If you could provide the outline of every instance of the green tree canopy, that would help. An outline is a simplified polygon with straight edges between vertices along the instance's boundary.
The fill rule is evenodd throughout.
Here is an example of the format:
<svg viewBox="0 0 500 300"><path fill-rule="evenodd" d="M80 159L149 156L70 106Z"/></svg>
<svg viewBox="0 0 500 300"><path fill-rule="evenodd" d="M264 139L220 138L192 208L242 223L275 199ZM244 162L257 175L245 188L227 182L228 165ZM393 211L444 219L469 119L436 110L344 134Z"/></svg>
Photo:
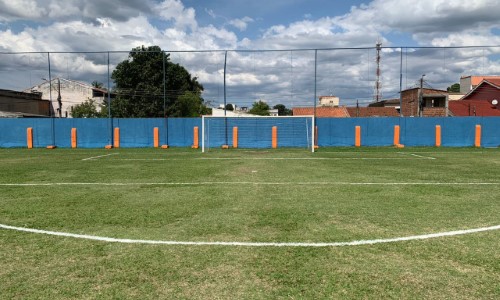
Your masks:
<svg viewBox="0 0 500 300"><path fill-rule="evenodd" d="M270 108L268 104L261 100L254 102L252 107L249 111L250 114L266 116L270 115L269 114L269 110Z"/></svg>
<svg viewBox="0 0 500 300"><path fill-rule="evenodd" d="M225 108L227 111L233 111L234 109L233 105L231 104L227 104Z"/></svg>
<svg viewBox="0 0 500 300"><path fill-rule="evenodd" d="M291 109L286 108L286 106L282 104L278 104L274 106L273 109L278 109L278 115L281 116L288 116L293 114Z"/></svg>
<svg viewBox="0 0 500 300"><path fill-rule="evenodd" d="M118 64L111 77L114 81L117 97L111 102L111 112L113 117L162 117L166 115L184 117L193 116L207 108L201 95L203 87L183 66L171 62L168 54L163 52L159 46L142 47L133 48L127 59ZM164 99L163 95L164 87L163 63L165 63L165 88L166 94ZM186 109L187 103L193 107Z"/></svg>
<svg viewBox="0 0 500 300"><path fill-rule="evenodd" d="M94 118L103 117L107 116L107 112L103 109L102 105L98 110L98 106L93 99L89 99L84 102L80 104L72 106L71 109L71 116L74 118Z"/></svg>
<svg viewBox="0 0 500 300"><path fill-rule="evenodd" d="M457 93L460 92L460 85L459 83L455 83L453 84L449 87L447 89L448 92L453 92Z"/></svg>

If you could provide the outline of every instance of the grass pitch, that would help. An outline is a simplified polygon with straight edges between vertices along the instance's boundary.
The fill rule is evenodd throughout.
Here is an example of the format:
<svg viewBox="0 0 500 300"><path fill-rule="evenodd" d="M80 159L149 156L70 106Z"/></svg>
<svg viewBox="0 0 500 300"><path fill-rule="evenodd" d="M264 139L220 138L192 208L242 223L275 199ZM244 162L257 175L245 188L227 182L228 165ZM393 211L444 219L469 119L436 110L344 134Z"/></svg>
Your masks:
<svg viewBox="0 0 500 300"><path fill-rule="evenodd" d="M205 154L189 149L84 149L0 149L0 224L60 232L115 238L166 241L213 242L330 243L394 238L500 225L500 153L498 149L376 148L324 148L315 153L298 150L216 150ZM500 230L420 240L342 247L256 247L232 246L123 244L0 229L0 299L128 298L217 299L421 298L454 299L500 298Z"/></svg>

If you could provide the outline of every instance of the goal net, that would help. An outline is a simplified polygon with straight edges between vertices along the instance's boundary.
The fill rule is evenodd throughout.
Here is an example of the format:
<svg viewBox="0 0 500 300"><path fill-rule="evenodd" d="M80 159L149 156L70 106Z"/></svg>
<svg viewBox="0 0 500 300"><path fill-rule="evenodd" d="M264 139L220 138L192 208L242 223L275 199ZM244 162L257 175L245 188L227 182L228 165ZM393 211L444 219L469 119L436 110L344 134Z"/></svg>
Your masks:
<svg viewBox="0 0 500 300"><path fill-rule="evenodd" d="M273 117L259 116L227 117L202 116L202 152L208 151L212 148L274 148L291 147L308 149L314 152L314 116L287 116Z"/></svg>

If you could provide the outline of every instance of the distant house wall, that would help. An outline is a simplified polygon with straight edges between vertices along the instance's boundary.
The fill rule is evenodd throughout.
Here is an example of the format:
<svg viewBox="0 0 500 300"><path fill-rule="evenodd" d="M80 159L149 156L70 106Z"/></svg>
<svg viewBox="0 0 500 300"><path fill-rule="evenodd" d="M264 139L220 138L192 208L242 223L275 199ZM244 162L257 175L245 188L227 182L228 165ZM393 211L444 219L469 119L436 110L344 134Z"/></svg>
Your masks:
<svg viewBox="0 0 500 300"><path fill-rule="evenodd" d="M71 109L73 106L81 104L90 99L94 100L97 105L101 105L107 96L106 92L100 89L96 89L89 85L81 82L60 78L56 78L51 80L51 84L47 81L24 91L25 92L34 92L41 93L42 97L46 99L51 99L51 106L56 115L59 116L58 110L59 104L57 100L59 93L59 89L60 87L61 105L61 117L71 117Z"/></svg>
<svg viewBox="0 0 500 300"><path fill-rule="evenodd" d="M500 101L500 88L493 85L487 82L483 82L481 85L477 86L475 90L470 93L463 98L464 101L471 100L481 100L490 102L495 99L499 101Z"/></svg>
<svg viewBox="0 0 500 300"><path fill-rule="evenodd" d="M32 115L45 116L50 116L50 102L47 100L42 100L41 95L37 94L26 93L14 91L4 90L0 90L0 111L7 112L12 112Z"/></svg>
<svg viewBox="0 0 500 300"><path fill-rule="evenodd" d="M446 91L430 89L423 88L422 91L423 95L422 104L422 116L447 116L448 96ZM401 109L403 116L410 117L419 115L419 104L420 90L421 89L417 88L402 91L402 105ZM428 112L424 111L428 110Z"/></svg>
<svg viewBox="0 0 500 300"><path fill-rule="evenodd" d="M320 96L319 98L319 102L320 106L339 106L340 99L338 98L340 97L332 96Z"/></svg>
<svg viewBox="0 0 500 300"><path fill-rule="evenodd" d="M460 78L460 93L462 94L466 94L468 93L476 87L484 80L490 80L495 81L500 80L500 76L465 76Z"/></svg>

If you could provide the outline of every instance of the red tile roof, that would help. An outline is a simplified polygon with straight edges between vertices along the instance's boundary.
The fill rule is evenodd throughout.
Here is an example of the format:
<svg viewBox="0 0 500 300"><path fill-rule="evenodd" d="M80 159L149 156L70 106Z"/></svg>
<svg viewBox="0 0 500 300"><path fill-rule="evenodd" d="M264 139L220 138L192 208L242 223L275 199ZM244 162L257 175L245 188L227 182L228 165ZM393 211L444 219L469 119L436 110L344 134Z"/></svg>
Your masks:
<svg viewBox="0 0 500 300"><path fill-rule="evenodd" d="M500 88L500 78L495 78L497 79L485 79L483 80L491 83L495 85Z"/></svg>
<svg viewBox="0 0 500 300"><path fill-rule="evenodd" d="M345 107L333 107L319 106L321 107L316 107L316 117L349 117L349 115ZM314 108L312 107L301 107L297 108L293 108L293 114L294 116L303 115L314 115Z"/></svg>
<svg viewBox="0 0 500 300"><path fill-rule="evenodd" d="M460 100L456 101L449 101L449 109L451 113L455 116L500 116L500 105L494 106L488 101L480 100Z"/></svg>

